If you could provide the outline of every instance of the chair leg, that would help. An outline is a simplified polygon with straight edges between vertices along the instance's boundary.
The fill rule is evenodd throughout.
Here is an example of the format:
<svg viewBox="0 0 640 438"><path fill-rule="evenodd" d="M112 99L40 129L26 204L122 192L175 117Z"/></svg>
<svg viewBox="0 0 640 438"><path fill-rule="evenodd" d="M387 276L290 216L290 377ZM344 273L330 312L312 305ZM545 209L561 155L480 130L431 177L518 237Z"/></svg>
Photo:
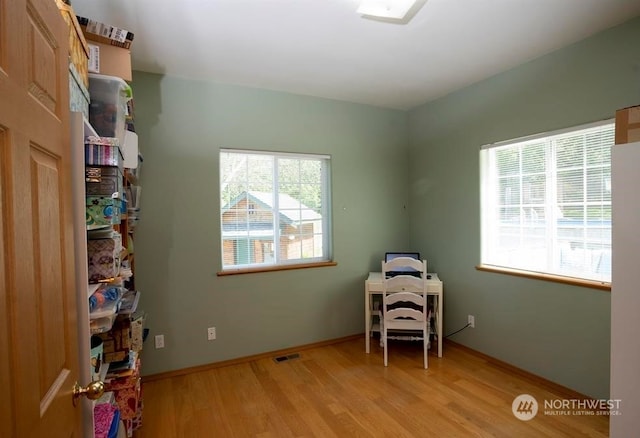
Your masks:
<svg viewBox="0 0 640 438"><path fill-rule="evenodd" d="M423 331L423 342L424 362L424 368L428 370L428 341L429 331L426 327Z"/></svg>
<svg viewBox="0 0 640 438"><path fill-rule="evenodd" d="M387 332L386 328L381 332L382 334L381 340L382 338L384 339L383 343L384 343L383 347L384 365L385 367L388 366L388 347Z"/></svg>
<svg viewBox="0 0 640 438"><path fill-rule="evenodd" d="M384 323L382 315L382 313L380 310L379 315L380 335L380 340L379 344L381 348L384 347L383 333L384 329Z"/></svg>
<svg viewBox="0 0 640 438"><path fill-rule="evenodd" d="M431 349L431 342L432 326L431 321L433 316L431 310L430 310L427 315L427 328L428 338L427 349Z"/></svg>

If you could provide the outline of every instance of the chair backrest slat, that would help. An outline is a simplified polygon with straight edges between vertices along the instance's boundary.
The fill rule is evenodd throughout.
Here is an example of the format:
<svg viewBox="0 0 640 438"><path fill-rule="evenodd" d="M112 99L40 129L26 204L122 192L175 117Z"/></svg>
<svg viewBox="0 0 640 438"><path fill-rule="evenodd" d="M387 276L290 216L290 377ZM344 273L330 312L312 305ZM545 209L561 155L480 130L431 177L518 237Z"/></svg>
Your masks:
<svg viewBox="0 0 640 438"><path fill-rule="evenodd" d="M406 308L399 308L387 310L387 319L396 319L394 320L403 319L410 319L414 321L418 321L421 322L426 320L422 311L414 309Z"/></svg>
<svg viewBox="0 0 640 438"><path fill-rule="evenodd" d="M386 298L387 304L395 304L400 302L407 303L411 303L417 305L422 305L425 299L424 295L411 292L405 292L399 292L389 293Z"/></svg>
<svg viewBox="0 0 640 438"><path fill-rule="evenodd" d="M421 292L423 287L423 279L417 277L405 275L399 275L391 278L386 279L386 290L392 292L410 291L415 292Z"/></svg>
<svg viewBox="0 0 640 438"><path fill-rule="evenodd" d="M411 268L417 271L422 272L426 274L426 260L418 260L413 258L407 257L398 257L387 262L382 261L383 267L382 271L385 272L396 271L400 268Z"/></svg>

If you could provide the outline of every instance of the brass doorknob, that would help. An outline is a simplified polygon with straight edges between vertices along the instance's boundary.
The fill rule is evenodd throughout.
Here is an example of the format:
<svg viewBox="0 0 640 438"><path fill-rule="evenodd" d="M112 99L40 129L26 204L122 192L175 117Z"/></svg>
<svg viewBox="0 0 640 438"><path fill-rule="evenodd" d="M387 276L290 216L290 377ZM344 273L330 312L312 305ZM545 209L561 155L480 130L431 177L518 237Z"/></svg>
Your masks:
<svg viewBox="0 0 640 438"><path fill-rule="evenodd" d="M77 399L81 396L85 396L91 400L96 400L104 394L105 390L105 384L101 381L93 381L88 385L84 388L82 387L76 382L73 389L73 396L74 406Z"/></svg>

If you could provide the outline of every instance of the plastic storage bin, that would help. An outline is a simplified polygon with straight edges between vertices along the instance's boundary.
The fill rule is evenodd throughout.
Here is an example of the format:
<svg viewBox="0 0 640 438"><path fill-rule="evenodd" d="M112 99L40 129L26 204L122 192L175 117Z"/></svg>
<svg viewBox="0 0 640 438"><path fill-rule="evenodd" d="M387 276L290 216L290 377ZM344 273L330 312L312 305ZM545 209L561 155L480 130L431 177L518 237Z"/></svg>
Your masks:
<svg viewBox="0 0 640 438"><path fill-rule="evenodd" d="M127 102L132 98L132 91L130 86L122 79L118 77L94 74L89 74L89 91L90 95L89 116L90 123L101 137L118 137L120 146L124 143L125 127L125 123L127 115Z"/></svg>

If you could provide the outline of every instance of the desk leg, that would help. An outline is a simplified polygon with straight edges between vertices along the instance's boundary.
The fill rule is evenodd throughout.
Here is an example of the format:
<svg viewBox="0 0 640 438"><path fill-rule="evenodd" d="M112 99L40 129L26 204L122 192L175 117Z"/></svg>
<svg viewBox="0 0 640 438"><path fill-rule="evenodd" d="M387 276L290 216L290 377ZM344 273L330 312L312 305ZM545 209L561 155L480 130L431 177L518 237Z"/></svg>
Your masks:
<svg viewBox="0 0 640 438"><path fill-rule="evenodd" d="M437 297L437 311L438 319L437 323L438 337L438 357L442 357L443 335L443 313L442 292Z"/></svg>
<svg viewBox="0 0 640 438"><path fill-rule="evenodd" d="M365 310L365 350L368 355L370 352L370 334L371 318L370 297L368 291L368 287L366 284L364 294L365 300L364 304Z"/></svg>

